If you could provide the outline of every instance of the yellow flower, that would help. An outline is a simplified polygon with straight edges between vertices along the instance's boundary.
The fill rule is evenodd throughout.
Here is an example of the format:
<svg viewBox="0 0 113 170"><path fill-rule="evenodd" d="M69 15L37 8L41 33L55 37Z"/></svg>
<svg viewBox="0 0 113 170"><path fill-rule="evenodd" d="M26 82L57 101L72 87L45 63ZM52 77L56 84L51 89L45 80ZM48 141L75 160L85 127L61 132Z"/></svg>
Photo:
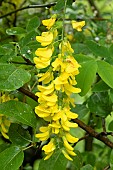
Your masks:
<svg viewBox="0 0 113 170"><path fill-rule="evenodd" d="M78 142L78 138L76 138L69 133L67 131L65 134L67 141L71 143L75 143Z"/></svg>
<svg viewBox="0 0 113 170"><path fill-rule="evenodd" d="M54 49L47 47L43 48L38 48L35 52L36 56L39 56L45 58L49 58L49 60L52 55Z"/></svg>
<svg viewBox="0 0 113 170"><path fill-rule="evenodd" d="M65 106L64 110L66 115L68 119L76 119L78 116L78 114L72 112L67 108Z"/></svg>
<svg viewBox="0 0 113 170"><path fill-rule="evenodd" d="M54 92L54 86L53 82L47 86L39 85L37 86L39 91L40 91L45 95L52 94L50 93Z"/></svg>
<svg viewBox="0 0 113 170"><path fill-rule="evenodd" d="M78 22L74 20L72 20L72 25L73 29L76 29L78 31L82 31L82 27L85 25L85 21Z"/></svg>
<svg viewBox="0 0 113 170"><path fill-rule="evenodd" d="M67 120L63 120L65 119L61 118L61 124L63 128L65 131L69 131L70 129L70 127L74 127L74 128L78 127L78 124L70 122Z"/></svg>
<svg viewBox="0 0 113 170"><path fill-rule="evenodd" d="M63 113L63 112L64 111L59 109L53 116L53 120L56 121L60 119Z"/></svg>
<svg viewBox="0 0 113 170"><path fill-rule="evenodd" d="M45 144L42 148L42 150L44 150L46 155L48 155L43 159L45 160L49 159L53 153L56 148L54 143L54 139L52 137L50 141L46 146Z"/></svg>
<svg viewBox="0 0 113 170"><path fill-rule="evenodd" d="M56 94L51 94L53 95L47 95L49 96L43 95L41 96L47 101L52 102L50 101L55 102L56 102L58 97Z"/></svg>
<svg viewBox="0 0 113 170"><path fill-rule="evenodd" d="M68 142L64 136L63 135L63 140L65 148L69 150L73 151L74 149Z"/></svg>
<svg viewBox="0 0 113 170"><path fill-rule="evenodd" d="M62 150L62 152L67 159L71 161L73 161L73 160L68 154L65 150Z"/></svg>
<svg viewBox="0 0 113 170"><path fill-rule="evenodd" d="M48 30L54 25L56 18L51 18L49 19L43 20L42 23L45 27L46 25L46 27Z"/></svg>
<svg viewBox="0 0 113 170"><path fill-rule="evenodd" d="M73 151L75 149L68 143L67 139L65 138L65 136L62 137L64 143L65 150L63 150L63 152L62 152L67 159L71 160L71 161L74 160L69 155L71 155L71 156L76 156L75 152ZM72 141L71 143L73 143ZM68 154L70 154L68 155ZM74 138L74 137L73 137Z"/></svg>
<svg viewBox="0 0 113 170"><path fill-rule="evenodd" d="M81 67L78 63L74 58L75 57L69 56L66 58L66 65L67 63L65 71L68 73L74 73L72 74L77 75L79 73L78 68Z"/></svg>
<svg viewBox="0 0 113 170"><path fill-rule="evenodd" d="M74 152L70 150L66 149L66 151L67 151L69 155L74 156L76 156L75 152Z"/></svg>
<svg viewBox="0 0 113 170"><path fill-rule="evenodd" d="M43 117L48 117L50 115L50 111L49 111L43 107L42 108L39 104L39 106L36 106L35 109L35 113L40 117L45 118Z"/></svg>
<svg viewBox="0 0 113 170"><path fill-rule="evenodd" d="M41 69L45 68L50 65L50 59L47 61L45 61L37 57L33 57L35 58L33 59L35 64L36 64L36 68Z"/></svg>
<svg viewBox="0 0 113 170"><path fill-rule="evenodd" d="M76 88L69 84L64 84L64 89L65 93L69 96L73 93L80 93L81 91L81 89L80 88Z"/></svg>
<svg viewBox="0 0 113 170"><path fill-rule="evenodd" d="M11 123L6 116L0 114L0 122L1 130L1 134L5 137L3 138L9 139L9 136L7 134L9 130L10 125Z"/></svg>
<svg viewBox="0 0 113 170"><path fill-rule="evenodd" d="M42 130L42 129L39 130L43 132L42 133L36 134L35 137L38 138L39 138L39 140L43 141L47 140L50 136L49 128L48 127Z"/></svg>
<svg viewBox="0 0 113 170"><path fill-rule="evenodd" d="M36 40L41 43L42 46L46 46L52 43L54 36L53 38L53 33L51 32L42 32L42 35L40 36L36 36Z"/></svg>
<svg viewBox="0 0 113 170"><path fill-rule="evenodd" d="M51 82L50 81L54 79L53 72L49 71L45 72L47 73L42 73L38 74L38 77L40 77L38 80L38 82L43 82L43 84L47 84Z"/></svg>
<svg viewBox="0 0 113 170"><path fill-rule="evenodd" d="M0 103L1 103L11 100L10 96L5 94L4 93L1 97L0 95Z"/></svg>
<svg viewBox="0 0 113 170"><path fill-rule="evenodd" d="M74 53L74 51L71 47L71 43L70 45L69 41L62 41L64 42L60 43L59 48L61 51L62 55L65 55L65 53Z"/></svg>
<svg viewBox="0 0 113 170"><path fill-rule="evenodd" d="M61 88L62 92L64 92L64 84L67 84L68 82L68 80L67 80L69 76L70 75L65 72L64 72L62 73L61 73L59 77L58 77L54 80L55 88L56 90L60 90Z"/></svg>
<svg viewBox="0 0 113 170"><path fill-rule="evenodd" d="M53 71L60 71L61 69L61 72L65 72L64 71L66 67L66 64L64 63L60 57L58 57L58 59L57 57L53 63L52 61ZM59 54L59 56L60 56L60 55Z"/></svg>
<svg viewBox="0 0 113 170"><path fill-rule="evenodd" d="M49 127L53 128L52 129L52 133L54 134L58 134L59 132L59 128L60 130L61 126L59 122L59 121L54 122L56 121L52 122L53 123L49 124Z"/></svg>
<svg viewBox="0 0 113 170"><path fill-rule="evenodd" d="M41 92L37 92L35 95L39 97L38 101L39 103L43 103L47 105L51 104L50 105L52 106L56 104L58 96L54 93L47 95L46 95Z"/></svg>
<svg viewBox="0 0 113 170"><path fill-rule="evenodd" d="M67 37L69 41L73 41L74 37L73 33L69 34L67 34Z"/></svg>

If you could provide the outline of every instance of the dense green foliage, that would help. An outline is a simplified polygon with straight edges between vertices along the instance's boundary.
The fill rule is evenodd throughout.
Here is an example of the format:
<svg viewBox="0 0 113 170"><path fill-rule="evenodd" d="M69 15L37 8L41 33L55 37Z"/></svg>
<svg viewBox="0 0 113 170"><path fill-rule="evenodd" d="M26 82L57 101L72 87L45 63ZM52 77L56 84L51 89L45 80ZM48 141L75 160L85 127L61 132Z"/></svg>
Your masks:
<svg viewBox="0 0 113 170"><path fill-rule="evenodd" d="M45 29L41 22L44 19L50 18L52 14L58 14L58 31L62 32L62 25L63 11L65 0L58 0L54 1L50 0L42 0L38 1L34 0L30 0L26 1L22 0L7 0L3 1L0 1L0 52L0 97L4 94L10 95L12 100L4 102L0 102L0 114L9 118L12 122L8 132L9 139L5 139L0 132L0 170L17 170L19 169L42 170L96 170L113 169L113 98L113 16L112 12L113 6L113 0L77 0L74 4L72 0L68 0L67 2L65 18L65 33L69 40L74 50L74 56L81 66L79 70L81 72L76 76L77 83L77 87L81 88L81 93L72 95L75 100L76 107L71 107L72 111L78 114L78 128L72 130L72 134L74 134L80 139L77 143L74 148L76 152L77 156L73 157L73 162L67 160L59 150L47 161L43 161L43 152L41 149L45 143L41 143L35 136L35 134L40 125L44 125L44 121L36 116L34 110L37 105L37 98L35 94L37 91L37 74L38 70L35 67L33 60L36 49L41 46L36 40L36 35L40 35ZM76 20L80 21L85 20L86 24L82 32L77 32L73 31L70 25L70 20ZM27 8L6 16L6 14L27 6ZM38 5L42 5L40 8L32 6L32 8L28 5ZM50 4L49 7L43 7L44 4ZM86 124L83 126L83 122ZM94 132L97 132L96 136Z"/></svg>

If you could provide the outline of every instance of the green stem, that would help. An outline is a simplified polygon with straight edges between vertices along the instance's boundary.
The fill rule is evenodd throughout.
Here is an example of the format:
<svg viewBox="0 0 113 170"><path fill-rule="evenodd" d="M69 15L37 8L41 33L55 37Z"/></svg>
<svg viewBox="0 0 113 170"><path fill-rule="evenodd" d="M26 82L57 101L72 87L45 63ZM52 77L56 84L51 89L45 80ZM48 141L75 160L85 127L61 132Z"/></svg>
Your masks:
<svg viewBox="0 0 113 170"><path fill-rule="evenodd" d="M65 29L64 31L65 25L65 16L66 10L67 0L65 0L64 10L63 14L64 12L63 19L63 23L62 28L63 26L62 31L62 42L64 39L64 33Z"/></svg>

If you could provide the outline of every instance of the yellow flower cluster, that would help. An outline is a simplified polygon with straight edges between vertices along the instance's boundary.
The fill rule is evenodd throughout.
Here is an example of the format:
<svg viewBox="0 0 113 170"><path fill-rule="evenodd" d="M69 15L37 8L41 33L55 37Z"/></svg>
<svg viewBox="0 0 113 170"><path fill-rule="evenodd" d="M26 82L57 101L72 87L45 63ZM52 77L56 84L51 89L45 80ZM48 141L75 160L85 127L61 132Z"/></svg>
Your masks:
<svg viewBox="0 0 113 170"><path fill-rule="evenodd" d="M36 64L36 68L40 69L40 73L38 75L38 81L43 83L37 86L38 90L36 94L38 97L38 101L39 105L35 107L35 112L38 116L42 118L47 122L47 126L43 126L39 128L40 133L36 134L36 137L40 139L38 140L45 141L50 138L50 142L41 149L44 150L46 155L45 160L49 159L55 150L60 146L58 146L59 140L62 144L61 148L62 152L67 159L72 160L71 156L75 156L74 149L70 144L77 143L78 139L70 134L70 129L79 126L75 123L71 122L72 119L76 119L78 115L70 110L70 104L75 106L73 98L71 97L72 93L78 93L82 90L74 86L77 84L75 76L80 73L78 69L80 66L73 56L74 51L71 46L68 40L63 39L59 45L58 50L57 48L58 54L57 56L53 56L54 49L55 39L58 35L57 30L54 25L55 23L55 18L50 18L50 19L42 21L42 24L46 26L49 32L43 32L41 36L37 36L36 39L45 48L38 48L35 53L37 57L34 57L34 63ZM79 32L82 26L78 23L76 28ZM46 68L46 72L44 74L43 68Z"/></svg>
<svg viewBox="0 0 113 170"><path fill-rule="evenodd" d="M11 123L9 119L7 119L9 118L0 113L0 128L1 134L2 134L4 138L9 139L9 136L7 134ZM1 103L11 100L10 96L5 94L4 93L1 97L0 95L0 103Z"/></svg>

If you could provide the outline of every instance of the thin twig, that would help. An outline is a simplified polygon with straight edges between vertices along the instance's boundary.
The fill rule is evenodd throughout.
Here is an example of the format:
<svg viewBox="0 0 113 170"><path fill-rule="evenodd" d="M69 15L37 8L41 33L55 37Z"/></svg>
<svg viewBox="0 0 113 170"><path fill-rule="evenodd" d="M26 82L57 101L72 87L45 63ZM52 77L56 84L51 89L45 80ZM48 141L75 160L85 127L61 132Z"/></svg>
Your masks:
<svg viewBox="0 0 113 170"><path fill-rule="evenodd" d="M106 136L110 135L113 136L113 132L102 132L100 133L99 134L99 135Z"/></svg>
<svg viewBox="0 0 113 170"><path fill-rule="evenodd" d="M22 55L22 58L26 61L28 65L32 65L35 66L35 64L30 61L30 60L26 58Z"/></svg>
<svg viewBox="0 0 113 170"><path fill-rule="evenodd" d="M79 142L89 137L89 134L86 134L86 135L80 138L79 139L76 143L73 144L73 147Z"/></svg>
<svg viewBox="0 0 113 170"><path fill-rule="evenodd" d="M38 101L38 97L36 96L35 95L35 94L27 90L22 87L17 90L24 94L36 101Z"/></svg>
<svg viewBox="0 0 113 170"><path fill-rule="evenodd" d="M14 13L18 13L16 12L21 11L26 9L35 8L43 8L48 7L49 8L56 5L57 2L53 2L53 3L46 4L36 5L29 5L15 10L4 15L0 16L0 19L13 14Z"/></svg>
<svg viewBox="0 0 113 170"><path fill-rule="evenodd" d="M84 130L91 136L101 141L111 148L113 149L113 142L110 141L107 137L103 136L95 131L94 129L84 123L80 120L79 119L75 119L74 122L78 124L78 126L82 128Z"/></svg>
<svg viewBox="0 0 113 170"><path fill-rule="evenodd" d="M9 62L11 63L18 64L26 65L30 65L35 66L35 64L31 62L32 63L27 63L14 61Z"/></svg>
<svg viewBox="0 0 113 170"><path fill-rule="evenodd" d="M102 124L103 132L106 132L106 128L105 123L106 125L105 118L102 118Z"/></svg>

